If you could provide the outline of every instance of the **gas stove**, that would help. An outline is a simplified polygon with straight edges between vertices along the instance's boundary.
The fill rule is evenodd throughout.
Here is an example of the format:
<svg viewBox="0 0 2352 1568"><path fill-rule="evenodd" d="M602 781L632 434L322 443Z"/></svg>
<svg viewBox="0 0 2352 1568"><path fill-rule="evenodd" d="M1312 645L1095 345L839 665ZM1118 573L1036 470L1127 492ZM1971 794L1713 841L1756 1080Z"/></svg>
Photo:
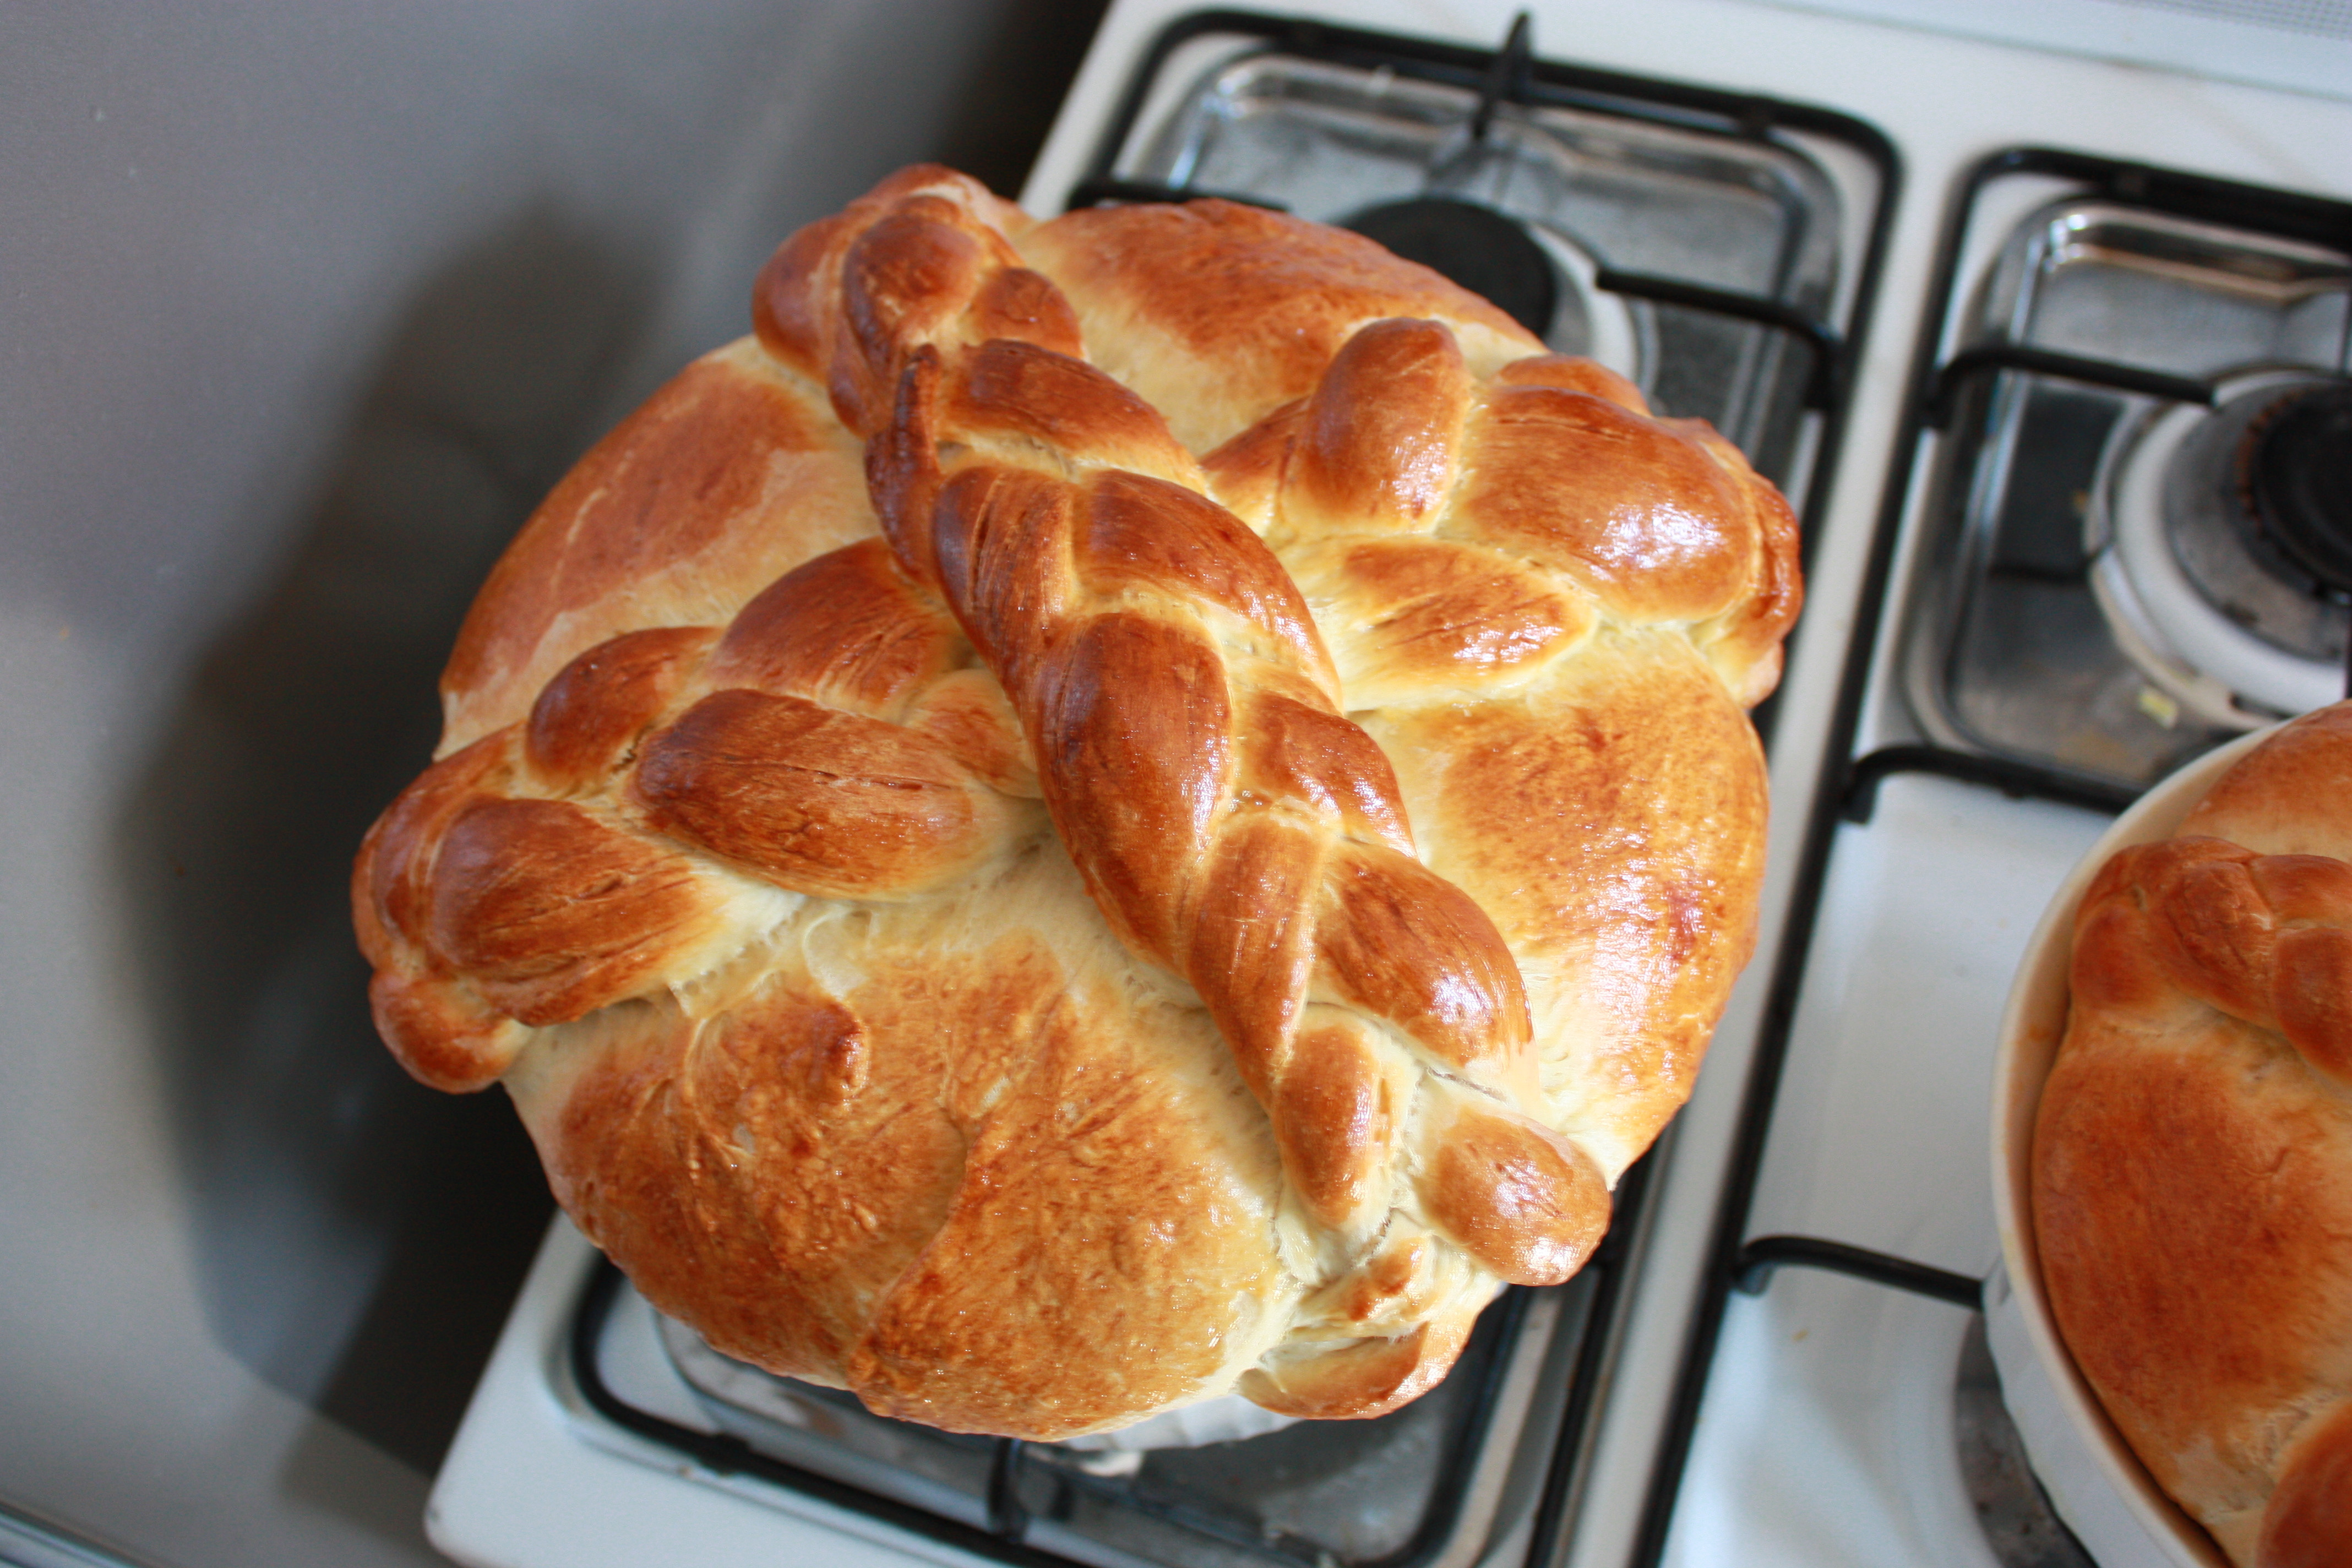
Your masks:
<svg viewBox="0 0 2352 1568"><path fill-rule="evenodd" d="M1711 420L1797 500L1805 528L1810 603L1764 728L1777 805L1760 943L1688 1109L1624 1185L1612 1239L1570 1286L1506 1295L1447 1385L1392 1417L1136 1456L929 1434L723 1361L656 1316L561 1224L530 1279L434 1494L434 1537L461 1561L522 1568L644 1561L1281 1565L1951 1564L1951 1568L2073 1568L2090 1560L2032 1482L1984 1354L1980 1285L1997 1260L1987 1152L1995 1022L2041 906L2119 807L2170 768L2256 725L2341 691L2352 584L2344 515L2352 284L2352 5L2144 5L2099 0L1972 8L1967 37L1926 7L1665 0L1646 6L1362 4L1302 19L1139 0L1113 7L1022 199L1039 214L1097 202L1220 195L1357 228L1484 291L1564 352L1590 353L1635 380L1662 412Z"/></svg>

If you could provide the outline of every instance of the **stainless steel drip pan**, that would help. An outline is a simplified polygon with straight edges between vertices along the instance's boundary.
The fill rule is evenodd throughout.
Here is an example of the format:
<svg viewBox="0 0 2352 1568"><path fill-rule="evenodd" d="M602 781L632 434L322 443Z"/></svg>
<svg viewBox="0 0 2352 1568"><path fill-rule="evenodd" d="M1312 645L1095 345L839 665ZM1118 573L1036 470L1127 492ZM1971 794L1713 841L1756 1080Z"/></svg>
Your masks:
<svg viewBox="0 0 2352 1568"><path fill-rule="evenodd" d="M1983 376L1953 400L1918 562L1906 658L1909 693L1920 721L1938 742L2139 789L2242 730L2278 715L2242 702L2245 718L2215 720L2216 704L2183 700L2188 684L2208 674L2183 664L2176 675L2149 662L2160 658L2098 592L2116 495L2129 475L2139 434L2171 411L2195 405L2249 372L2292 371L2320 377L2345 374L2352 256L2294 239L2074 196L2046 203L2017 220L1975 289L1954 353L2057 356L2118 374L2113 384L2022 360ZM2002 192L1995 185L1981 208L1997 211ZM2141 376L2153 391L2120 384Z"/></svg>

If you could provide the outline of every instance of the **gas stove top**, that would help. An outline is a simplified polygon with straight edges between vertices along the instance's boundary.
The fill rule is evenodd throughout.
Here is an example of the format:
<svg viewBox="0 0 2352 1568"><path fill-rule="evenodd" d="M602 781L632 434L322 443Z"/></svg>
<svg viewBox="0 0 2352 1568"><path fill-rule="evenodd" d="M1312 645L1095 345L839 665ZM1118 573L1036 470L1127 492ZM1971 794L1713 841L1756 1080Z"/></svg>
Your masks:
<svg viewBox="0 0 2352 1568"><path fill-rule="evenodd" d="M1968 189L1962 232L2008 230L1980 277L1953 279L1952 344L1924 416L1943 436L1921 529L1925 551L1906 642L1913 712L1939 743L2111 785L2126 796L2223 740L2343 695L2352 520L2345 473L2347 257L2340 206L2148 173L2082 155L2019 152L1981 168Z"/></svg>
<svg viewBox="0 0 2352 1568"><path fill-rule="evenodd" d="M435 1537L463 1561L525 1567L641 1562L667 1549L711 1563L760 1561L1286 1564L1949 1564L1956 1568L2072 1568L2087 1560L2033 1487L1983 1358L1979 1284L1996 1261L1986 1143L1994 1025L2019 952L2049 894L2119 806L2179 761L2340 689L2347 615L2333 542L2352 271L2352 6L2305 6L2298 47L2225 5L2166 8L2105 0L1980 8L1971 39L1924 30L1895 3L1871 19L1735 0L1669 0L1640 8L1368 3L1307 21L1148 2L1115 5L1023 199L1033 210L1213 193L1358 228L1486 292L1553 343L1629 374L1662 411L1716 423L1797 500L1806 531L1810 599L1780 694L1764 711L1777 808L1761 942L1689 1109L1625 1185L1612 1243L1570 1287L1506 1297L1446 1390L1391 1418L1138 1458L925 1434L732 1366L664 1327L567 1228L551 1236L436 1491Z"/></svg>

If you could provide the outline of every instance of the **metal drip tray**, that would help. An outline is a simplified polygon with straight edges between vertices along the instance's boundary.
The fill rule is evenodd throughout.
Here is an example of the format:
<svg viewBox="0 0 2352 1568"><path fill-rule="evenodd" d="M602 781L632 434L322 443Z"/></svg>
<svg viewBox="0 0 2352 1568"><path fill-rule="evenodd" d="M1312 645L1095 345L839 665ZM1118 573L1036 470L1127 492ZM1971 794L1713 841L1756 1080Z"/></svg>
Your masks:
<svg viewBox="0 0 2352 1568"><path fill-rule="evenodd" d="M2292 237L2123 206L2107 200L2070 196L2018 217L1979 285L1943 379L1944 440L1916 579L1906 659L1913 708L1937 742L2137 790L2230 736L2305 703L2264 702L2225 682L2116 587L2129 548L2116 550L2116 518L2131 514L2134 494L2183 484L2178 472L2139 473L2164 456L2144 434L2199 418L2251 373L2311 379L2343 375L2352 316L2352 256ZM1996 210L2007 191L1996 181L1979 199L1979 211ZM2203 570L2186 560L2172 575Z"/></svg>

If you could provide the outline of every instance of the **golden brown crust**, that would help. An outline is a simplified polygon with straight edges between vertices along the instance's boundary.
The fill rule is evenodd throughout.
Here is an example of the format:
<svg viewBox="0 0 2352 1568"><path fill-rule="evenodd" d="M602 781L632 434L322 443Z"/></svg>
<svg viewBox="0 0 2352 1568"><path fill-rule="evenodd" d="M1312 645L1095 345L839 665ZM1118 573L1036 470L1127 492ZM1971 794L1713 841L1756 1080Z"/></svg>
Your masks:
<svg viewBox="0 0 2352 1568"><path fill-rule="evenodd" d="M685 679L716 638L708 627L662 627L613 638L579 656L556 674L535 700L523 733L524 756L531 769L553 788L566 792L590 790L624 762L643 735L673 703Z"/></svg>
<svg viewBox="0 0 2352 1568"><path fill-rule="evenodd" d="M1608 1182L1587 1152L1537 1121L1455 1099L1447 1116L1427 1119L1429 1173L1421 1185L1425 1210L1434 1227L1501 1278L1530 1284L1562 1283L1580 1268L1601 1240L1612 1215Z"/></svg>
<svg viewBox="0 0 2352 1568"><path fill-rule="evenodd" d="M1491 364L1544 352L1541 344L1503 311L1425 268L1400 259L1364 237L1286 215L1205 199L1176 206L1139 205L1077 211L1028 231L1018 243L1024 260L1054 279L1073 304L1083 338L1094 362L1168 416L1176 437L1195 452L1221 445L1280 405L1309 394L1357 330L1389 318L1421 318L1447 322L1477 359Z"/></svg>
<svg viewBox="0 0 2352 1568"><path fill-rule="evenodd" d="M2121 851L2094 879L2076 918L2069 1029L2042 1096L2036 1131L2032 1197L2041 1264L2055 1317L2078 1365L2152 1475L2242 1564L2352 1561L2352 1513L2315 1500L2349 1466L2347 1432L2320 1428L2320 1415L2352 1399L2352 1085L2344 1070L2352 924L2352 865L2306 853L2268 856L2214 837L2187 836ZM2236 816L2284 826L2278 781L2333 777L2352 751L2340 710L2293 726L2231 773L2188 821L2210 826ZM2305 800L2303 815L2343 820L2340 793ZM2326 833L2296 830L2279 837L2302 843Z"/></svg>
<svg viewBox="0 0 2352 1568"><path fill-rule="evenodd" d="M1459 1317L1425 1321L1397 1336L1356 1338L1299 1356L1275 1360L1244 1374L1240 1390L1255 1404L1278 1414L1310 1419L1370 1418L1401 1407L1433 1386L1452 1366L1467 1337L1470 1321Z"/></svg>
<svg viewBox="0 0 2352 1568"><path fill-rule="evenodd" d="M529 1026L565 1021L635 994L667 967L677 948L701 938L711 911L697 893L692 868L656 845L603 823L578 805L549 800L475 798L451 818L442 837L433 871L433 898L425 940L452 970L467 974L488 1006Z"/></svg>
<svg viewBox="0 0 2352 1568"><path fill-rule="evenodd" d="M998 1099L971 1137L959 1202L872 1323L847 1367L861 1393L883 1413L944 1425L1056 1436L1123 1423L1135 1411L1175 1404L1228 1373L1235 1338L1262 1331L1234 1305L1279 1294L1263 1240L1271 1217L1263 1189L1236 1178L1245 1171L1202 1136L1204 1118L1169 1102L1188 1087L1148 1060L1150 1034L1128 1024L1129 1050L1097 1047L1087 1037L1114 1023L1055 986L1008 1016L1007 1050L1026 1058L1027 1079Z"/></svg>
<svg viewBox="0 0 2352 1568"><path fill-rule="evenodd" d="M1057 290L1018 265L1009 240L1028 228L1026 215L961 175L935 165L916 165L892 175L840 214L812 225L788 238L762 269L753 289L753 320L758 339L776 358L827 389L841 423L858 437L870 436L887 420L896 393L897 356L905 342L961 331L971 342L1015 338L1067 353L1082 353L1077 325Z"/></svg>
<svg viewBox="0 0 2352 1568"><path fill-rule="evenodd" d="M897 719L908 700L956 667L960 638L955 628L898 571L883 541L869 539L828 553L786 574L751 599L733 619L711 660L709 676L712 685L782 694L805 692L838 708L879 719Z"/></svg>
<svg viewBox="0 0 2352 1568"><path fill-rule="evenodd" d="M1471 410L1475 385L1453 332L1434 321L1387 319L1363 328L1342 345L1305 405L1286 483L1299 493L1313 497L1327 529L1349 533L1417 531L1449 500L1462 464L1463 430Z"/></svg>
<svg viewBox="0 0 2352 1568"><path fill-rule="evenodd" d="M1385 1209L1386 1192L1363 1174L1387 1163L1399 1120L1365 1115L1352 1141L1306 1135L1315 1117L1289 1102L1369 1104L1386 1075L1377 1052L1323 1053L1316 1060L1354 1080L1329 1084L1293 1062L1311 986L1383 1022L1412 1045L1502 1094L1534 1089L1518 974L1481 910L1412 861L1386 758L1332 703L1333 677L1305 606L1271 550L1203 496L1170 479L1087 463L1168 450L1139 423L1157 416L1091 367L1021 344L992 344L949 361L925 342L906 355L907 440L874 458L886 527L910 574L929 570L1034 739L1045 803L1103 911L1138 953L1189 981L1215 1018L1269 1116L1303 1199L1329 1222L1366 1227ZM1017 360L1051 418L1012 419L987 410L1016 379L992 366L992 358ZM1029 466L1036 443L1049 443L1062 469Z"/></svg>
<svg viewBox="0 0 2352 1568"><path fill-rule="evenodd" d="M1314 585L1328 619L1354 630L1338 647L1346 689L1367 707L1385 706L1379 697L1500 684L1520 670L1533 672L1587 637L1598 621L1597 607L1507 552L1448 541L1411 539L1349 541L1317 552L1301 551L1300 575Z"/></svg>
<svg viewBox="0 0 2352 1568"><path fill-rule="evenodd" d="M1552 1124L1573 1131L1613 1178L1647 1145L1687 1096L1722 997L1751 951L1767 806L1762 759L1752 731L1701 658L1677 635L1618 633L1597 638L1549 685L1486 707L1414 706L1381 716L1371 731L1400 766L1400 784L1431 864L1483 905L1531 979L1530 997Z"/></svg>
<svg viewBox="0 0 2352 1568"><path fill-rule="evenodd" d="M1104 963L1116 950L1016 922L990 940L921 944L898 929L973 931L929 911L880 912L862 954L897 956L835 992L787 966L723 1017L705 1022L671 1015L594 1054L562 1086L526 1082L518 1094L566 1205L659 1306L688 1318L719 1348L778 1369L850 1385L878 1410L954 1428L1069 1436L1193 1396L1245 1366L1284 1310L1284 1290L1264 1242L1273 1215L1267 1156L1225 1081L1186 1069L1206 1042L1197 1015L1130 992Z"/></svg>
<svg viewBox="0 0 2352 1568"><path fill-rule="evenodd" d="M354 921L362 952L376 971L370 986L371 1007L379 1032L405 1068L426 1084L454 1091L475 1090L497 1080L519 1053L526 1032L522 1024L488 1007L425 942L435 895L433 873L440 838L460 812L512 777L516 738L505 730L436 762L388 807L366 836L355 862L352 887Z"/></svg>
<svg viewBox="0 0 2352 1568"><path fill-rule="evenodd" d="M784 571L820 552L873 532L857 448L815 398L746 344L700 359L598 443L537 510L478 594L442 679L446 752L523 717L549 678L578 654L618 634L649 626L707 624L719 605L730 611Z"/></svg>
<svg viewBox="0 0 2352 1568"><path fill-rule="evenodd" d="M940 743L919 732L793 696L774 696L737 689L713 692L646 742L637 765L633 794L651 826L796 893L893 900L913 896L971 870L994 849L1007 819L990 792Z"/></svg>
<svg viewBox="0 0 2352 1568"><path fill-rule="evenodd" d="M2274 735L2221 780L2181 824L2180 834L2218 837L2264 855L2314 854L2352 861L2352 816L2328 809L2330 804L2352 798L2352 708L2338 703L2301 718Z"/></svg>
<svg viewBox="0 0 2352 1568"><path fill-rule="evenodd" d="M1622 377L1550 354L1485 302L1355 237L1224 204L1077 214L1041 226L948 171L915 169L786 242L759 278L753 339L703 360L593 452L526 528L478 602L446 679L449 754L395 803L362 850L353 900L385 1035L412 1072L451 1089L506 1079L568 1210L656 1301L734 1355L854 1390L876 1409L961 1429L1062 1437L1234 1388L1293 1415L1378 1415L1441 1378L1500 1281L1566 1279L1606 1227L1610 1185L1680 1101L1749 938L1764 818L1760 758L1738 705L1768 691L1797 592L1786 506L1705 427L1654 419Z"/></svg>

